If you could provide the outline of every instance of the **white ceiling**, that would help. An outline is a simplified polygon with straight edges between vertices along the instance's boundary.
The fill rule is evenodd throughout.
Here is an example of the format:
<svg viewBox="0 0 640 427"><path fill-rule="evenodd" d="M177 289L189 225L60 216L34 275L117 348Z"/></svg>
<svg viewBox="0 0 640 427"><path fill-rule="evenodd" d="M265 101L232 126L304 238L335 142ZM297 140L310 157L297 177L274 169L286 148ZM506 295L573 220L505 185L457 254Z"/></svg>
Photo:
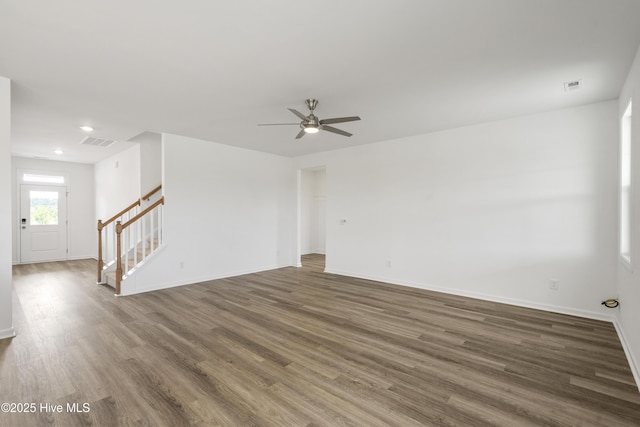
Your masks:
<svg viewBox="0 0 640 427"><path fill-rule="evenodd" d="M640 0L323 0L245 0L241 1L95 0L0 0L0 75L12 79L13 154L92 163L132 144L125 141L145 131L173 133L288 156L293 156L407 136L520 115L617 98L640 41ZM306 113L305 98L320 99L316 113L320 118L359 115L363 120L334 126L355 134L349 138L325 132L295 140L296 126L257 127L258 123L292 123L298 119L285 108L290 107ZM86 134L77 128L85 123L96 127L93 136L123 141L107 149L79 145ZM563 82L582 79L582 90L564 93ZM51 153L56 147L65 150L61 157Z"/></svg>

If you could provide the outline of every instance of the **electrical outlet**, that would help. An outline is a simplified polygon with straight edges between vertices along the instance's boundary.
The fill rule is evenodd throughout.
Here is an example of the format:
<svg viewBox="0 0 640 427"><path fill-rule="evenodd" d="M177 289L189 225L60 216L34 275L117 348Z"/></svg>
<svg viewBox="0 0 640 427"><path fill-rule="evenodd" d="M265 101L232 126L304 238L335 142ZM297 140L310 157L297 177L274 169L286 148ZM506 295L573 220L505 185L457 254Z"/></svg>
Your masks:
<svg viewBox="0 0 640 427"><path fill-rule="evenodd" d="M387 267L390 268L391 268L392 264L391 266L391 262L389 259L387 262Z"/></svg>
<svg viewBox="0 0 640 427"><path fill-rule="evenodd" d="M182 260L179 265L180 267L180 269L184 269L184 263Z"/></svg>
<svg viewBox="0 0 640 427"><path fill-rule="evenodd" d="M549 289L552 290L559 290L559 280L557 279L550 279L549 284Z"/></svg>

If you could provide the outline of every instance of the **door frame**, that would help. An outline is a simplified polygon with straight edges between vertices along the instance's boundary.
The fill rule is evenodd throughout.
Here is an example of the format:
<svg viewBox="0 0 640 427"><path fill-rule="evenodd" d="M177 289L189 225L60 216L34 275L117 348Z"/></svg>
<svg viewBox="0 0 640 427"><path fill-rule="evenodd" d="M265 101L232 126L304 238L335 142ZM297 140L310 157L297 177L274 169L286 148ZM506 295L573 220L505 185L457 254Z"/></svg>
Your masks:
<svg viewBox="0 0 640 427"><path fill-rule="evenodd" d="M16 170L16 175L13 200L14 205L13 216L14 231L13 235L15 251L14 256L15 263L23 264L22 258L21 223L20 225L22 203L21 198L21 189L22 185L32 185L46 187L46 186L59 187L66 187L66 195L65 199L66 209L66 227L64 239L65 239L66 251L65 258L59 261L69 260L69 247L70 243L69 236L69 216L70 218L68 198L70 190L69 176L67 172L53 170L20 168ZM43 181L25 181L25 175L32 175L48 177L63 177L63 183L54 183Z"/></svg>
<svg viewBox="0 0 640 427"><path fill-rule="evenodd" d="M295 263L296 267L302 267L302 236L303 218L302 205L304 196L302 182L303 181L302 174L306 171L314 171L325 170L325 180L328 173L326 165L318 165L316 166L304 167L298 168L296 176L297 180L297 198L296 202L297 211L296 236ZM324 196L325 208L325 257L329 256L326 227L327 218L326 217L326 208L328 200L328 190L325 182L325 190L327 194ZM314 197L314 206L316 202L316 197Z"/></svg>

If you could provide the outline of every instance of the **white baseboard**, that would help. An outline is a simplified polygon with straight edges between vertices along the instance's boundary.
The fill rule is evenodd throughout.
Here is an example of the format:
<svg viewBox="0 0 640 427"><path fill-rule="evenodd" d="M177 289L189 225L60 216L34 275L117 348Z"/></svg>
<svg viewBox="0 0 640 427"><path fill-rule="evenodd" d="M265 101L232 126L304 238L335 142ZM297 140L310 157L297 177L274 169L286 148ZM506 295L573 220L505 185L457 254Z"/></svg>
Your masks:
<svg viewBox="0 0 640 427"><path fill-rule="evenodd" d="M550 305L515 299L498 297L484 294L455 289L431 286L413 282L403 281L399 281L389 278L352 274L352 273L326 269L325 272L335 274L359 278L415 288L448 294L501 303L528 308L592 319L611 322L615 329L619 338L627 359L637 387L640 392L640 363L635 358L629 346L623 330L615 316L586 310L582 310L559 306Z"/></svg>
<svg viewBox="0 0 640 427"><path fill-rule="evenodd" d="M0 340L3 339L11 338L16 336L16 333L13 327L11 328L0 330Z"/></svg>
<svg viewBox="0 0 640 427"><path fill-rule="evenodd" d="M46 260L30 262L22 263L19 261L12 261L12 265L18 265L37 264L42 263L57 262L72 261L79 260L92 259L97 261L97 257L94 255L80 255L76 256L71 256L64 259L58 259Z"/></svg>
<svg viewBox="0 0 640 427"><path fill-rule="evenodd" d="M67 259L70 260L77 260L92 259L97 261L97 256L95 255L79 255L77 256L72 256Z"/></svg>
<svg viewBox="0 0 640 427"><path fill-rule="evenodd" d="M576 309L567 307L538 303L529 301L510 298L506 298L493 295L451 288L440 287L426 284L408 281L401 281L392 278L355 274L348 272L325 269L325 272L335 274L382 282L397 285L421 289L448 294L455 295L487 301L502 303L511 305L569 315L597 320L612 322L615 318L614 316L592 311Z"/></svg>
<svg viewBox="0 0 640 427"><path fill-rule="evenodd" d="M617 318L614 318L613 323L621 343L629 364L631 370L638 389L640 392L640 364L636 361L631 349L628 344L628 341L620 324Z"/></svg>

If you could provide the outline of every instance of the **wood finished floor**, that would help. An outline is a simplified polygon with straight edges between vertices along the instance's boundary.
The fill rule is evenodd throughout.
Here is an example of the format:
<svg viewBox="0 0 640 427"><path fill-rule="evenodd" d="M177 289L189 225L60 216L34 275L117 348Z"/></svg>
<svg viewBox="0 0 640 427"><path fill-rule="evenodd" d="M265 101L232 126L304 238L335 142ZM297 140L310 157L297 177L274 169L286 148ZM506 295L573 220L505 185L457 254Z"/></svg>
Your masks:
<svg viewBox="0 0 640 427"><path fill-rule="evenodd" d="M249 426L256 425L295 426L388 425L623 426L640 425L640 396L612 324L323 273L323 256L306 256L303 268L288 268L116 299L111 288L94 285L94 260L14 266L14 316L18 337L0 342L0 402L63 404L64 413L0 413L1 426L93 425L100 426ZM89 413L66 413L66 403L89 403Z"/></svg>

